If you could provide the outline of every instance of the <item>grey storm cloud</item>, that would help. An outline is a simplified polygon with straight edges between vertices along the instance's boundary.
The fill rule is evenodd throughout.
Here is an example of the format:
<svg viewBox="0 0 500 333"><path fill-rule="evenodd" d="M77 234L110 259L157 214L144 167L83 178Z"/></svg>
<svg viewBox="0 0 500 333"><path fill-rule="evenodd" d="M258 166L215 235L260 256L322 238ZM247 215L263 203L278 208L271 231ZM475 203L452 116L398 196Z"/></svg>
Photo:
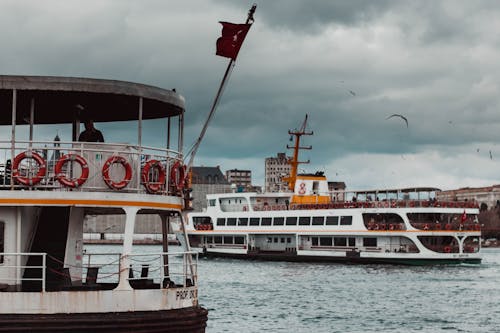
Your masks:
<svg viewBox="0 0 500 333"><path fill-rule="evenodd" d="M258 2L255 21L242 48L224 95L196 159L196 164L221 165L222 169L239 168L252 169L256 183L263 185L264 158L285 150L289 137L286 130L298 127L308 113L309 127L316 135L304 139L314 150L304 153L303 159L311 158L310 171L320 169L345 181L349 187L398 186L417 184L445 187L488 185L498 182L498 162L487 154L490 149L493 156L500 156L500 70L499 3L495 1L361 0L343 1L321 0L301 1L270 0ZM218 21L243 22L253 1L143 1L121 0L67 1L3 0L0 5L0 44L0 73L9 74L80 76L132 81L175 89L187 99L185 150L194 142L199 133L227 64L227 59L215 56L215 42L222 31ZM97 124L107 137L120 142L135 141L129 134L134 124ZM161 122L146 123L145 144L163 146L165 138L155 135L166 125ZM34 133L51 139L57 131L66 137L70 128L45 127ZM409 125L385 119L393 113L404 115L409 120Z"/></svg>

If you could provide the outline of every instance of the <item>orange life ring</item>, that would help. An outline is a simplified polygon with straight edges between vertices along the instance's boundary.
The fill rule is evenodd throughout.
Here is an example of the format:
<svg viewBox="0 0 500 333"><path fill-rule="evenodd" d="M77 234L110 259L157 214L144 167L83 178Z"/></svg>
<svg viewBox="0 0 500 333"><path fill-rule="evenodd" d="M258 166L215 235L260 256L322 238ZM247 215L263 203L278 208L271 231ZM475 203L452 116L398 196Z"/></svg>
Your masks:
<svg viewBox="0 0 500 333"><path fill-rule="evenodd" d="M144 186L149 193L155 193L160 191L165 182L166 177L164 168L161 163L157 160L149 160L144 166L142 170L141 177ZM157 169L158 173L158 181L155 182L151 180L149 176L152 169Z"/></svg>
<svg viewBox="0 0 500 333"><path fill-rule="evenodd" d="M423 228L423 230L429 230L429 225L427 224L425 224Z"/></svg>
<svg viewBox="0 0 500 333"><path fill-rule="evenodd" d="M447 230L451 230L452 229L452 225L448 223L445 225L445 229Z"/></svg>
<svg viewBox="0 0 500 333"><path fill-rule="evenodd" d="M170 171L170 181L173 186L178 190L182 190L184 188L185 184L185 178L186 166L182 165L180 161L176 161L173 165Z"/></svg>
<svg viewBox="0 0 500 333"><path fill-rule="evenodd" d="M32 186L39 183L45 175L46 171L46 164L43 158L38 154L34 152L25 151L17 155L14 160L12 167L12 175L14 180L23 185ZM24 177L20 176L19 167L21 161L28 158L31 158L35 160L38 165L38 170L37 174L33 177Z"/></svg>
<svg viewBox="0 0 500 333"><path fill-rule="evenodd" d="M102 174L104 182L106 183L109 188L119 190L125 188L129 183L132 177L132 169L129 163L124 157L115 155L111 157L106 160L102 169ZM114 181L109 177L109 172L111 165L116 163L121 164L125 169L125 174L124 178L120 181Z"/></svg>
<svg viewBox="0 0 500 333"><path fill-rule="evenodd" d="M444 252L447 253L451 253L451 247L449 246L445 246L444 248Z"/></svg>
<svg viewBox="0 0 500 333"><path fill-rule="evenodd" d="M88 179L89 173L89 168L86 160L82 157L76 154L66 154L61 157L56 164L54 169L56 176L57 180L63 185L71 188L75 188L81 186ZM63 167L66 163L72 161L76 161L80 165L82 170L81 174L79 178L73 178L71 179L67 178L64 172L62 172Z"/></svg>

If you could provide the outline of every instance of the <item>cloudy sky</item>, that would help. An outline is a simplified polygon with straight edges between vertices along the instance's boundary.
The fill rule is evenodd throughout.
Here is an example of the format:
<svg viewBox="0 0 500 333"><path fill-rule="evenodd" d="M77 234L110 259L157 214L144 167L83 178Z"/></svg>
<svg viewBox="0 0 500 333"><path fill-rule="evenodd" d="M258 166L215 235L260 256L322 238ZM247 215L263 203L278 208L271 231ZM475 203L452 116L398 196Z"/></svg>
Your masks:
<svg viewBox="0 0 500 333"><path fill-rule="evenodd" d="M330 180L344 181L350 189L383 187L434 186L446 189L468 186L484 186L500 183L500 19L500 1L448 1L403 1L264 0L257 2L255 21L240 52L234 71L219 107L197 156L195 165L220 166L222 170L236 168L252 170L254 183L264 185L264 159L284 151L289 138L286 131L299 127L307 113L309 117L308 129L314 131L314 136L306 137L304 144L313 145L312 151L303 151L302 158L312 162L301 167L308 172L325 171ZM207 0L166 1L162 0L94 0L78 1L0 0L0 74L78 76L130 81L177 89L187 100L185 149L189 148L200 132L229 59L215 56L215 42L221 31L219 19L242 24L253 1ZM97 124L108 141L135 141L128 137L130 124ZM165 142L157 136L158 122L149 122L145 143L161 147ZM55 128L44 128L35 133L42 137L53 138ZM63 140L69 140L69 126L58 130ZM404 115L408 120L408 128L401 118L386 118L395 113Z"/></svg>

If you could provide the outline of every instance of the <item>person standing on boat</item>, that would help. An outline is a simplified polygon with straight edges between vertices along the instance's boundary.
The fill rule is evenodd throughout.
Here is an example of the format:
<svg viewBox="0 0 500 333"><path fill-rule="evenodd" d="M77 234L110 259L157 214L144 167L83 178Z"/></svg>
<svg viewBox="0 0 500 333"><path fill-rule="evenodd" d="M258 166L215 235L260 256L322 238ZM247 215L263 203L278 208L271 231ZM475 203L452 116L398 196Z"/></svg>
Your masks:
<svg viewBox="0 0 500 333"><path fill-rule="evenodd" d="M94 127L93 120L91 119L86 119L84 123L85 129L80 135L78 141L83 142L104 142L104 139L102 133Z"/></svg>

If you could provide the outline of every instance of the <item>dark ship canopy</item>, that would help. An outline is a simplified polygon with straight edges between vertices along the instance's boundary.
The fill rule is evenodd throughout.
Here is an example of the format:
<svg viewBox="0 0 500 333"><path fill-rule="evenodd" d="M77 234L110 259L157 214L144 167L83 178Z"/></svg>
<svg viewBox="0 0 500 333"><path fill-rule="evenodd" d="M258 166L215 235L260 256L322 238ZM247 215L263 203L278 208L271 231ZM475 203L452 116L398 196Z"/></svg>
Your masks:
<svg viewBox="0 0 500 333"><path fill-rule="evenodd" d="M184 112L185 106L185 101L183 97L172 90L167 90L151 86L123 81L83 78L42 76L20 76L0 75L0 125L12 125L12 105L14 90L16 94L16 125L29 124L31 108L34 110L34 124L48 124L71 123L76 119L92 119L96 122L125 121L139 119L140 100L142 97L142 119L152 119L176 116Z"/></svg>

